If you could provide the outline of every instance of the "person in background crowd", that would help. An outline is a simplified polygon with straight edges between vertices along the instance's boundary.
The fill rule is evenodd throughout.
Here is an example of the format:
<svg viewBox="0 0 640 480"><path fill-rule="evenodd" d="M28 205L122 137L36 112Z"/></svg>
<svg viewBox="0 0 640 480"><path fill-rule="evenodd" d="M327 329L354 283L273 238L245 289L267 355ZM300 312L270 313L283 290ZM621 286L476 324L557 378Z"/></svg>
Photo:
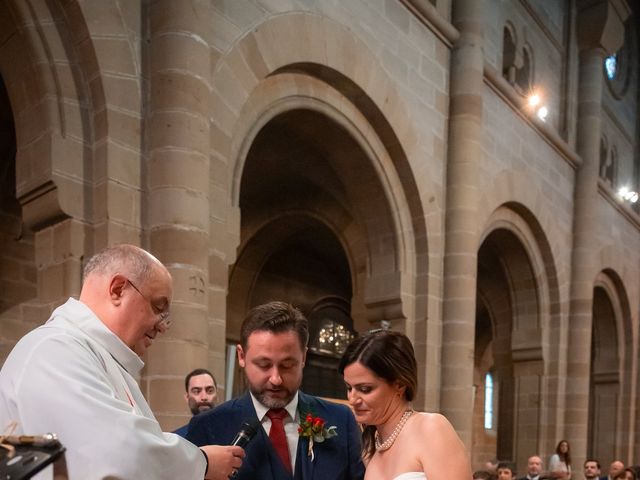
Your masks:
<svg viewBox="0 0 640 480"><path fill-rule="evenodd" d="M624 471L625 467L624 463L619 460L615 460L610 464L607 476L601 476L599 480L614 480L615 477Z"/></svg>
<svg viewBox="0 0 640 480"><path fill-rule="evenodd" d="M638 480L638 477L635 471L631 468L625 468L615 476L612 480Z"/></svg>
<svg viewBox="0 0 640 480"><path fill-rule="evenodd" d="M516 480L516 468L514 463L505 461L498 462L496 469L496 474L497 480Z"/></svg>
<svg viewBox="0 0 640 480"><path fill-rule="evenodd" d="M217 383L212 373L205 369L199 368L190 372L185 379L185 399L191 412L194 416L202 412L209 410L215 406L217 402ZM173 432L185 438L188 430L188 423Z"/></svg>
<svg viewBox="0 0 640 480"><path fill-rule="evenodd" d="M518 480L540 480L542 469L542 461L541 457L536 455L529 457L527 464L527 474Z"/></svg>
<svg viewBox="0 0 640 480"><path fill-rule="evenodd" d="M584 463L583 467L584 475L585 480L594 480L598 479L601 472L600 469L600 464L597 460L593 459L587 459Z"/></svg>
<svg viewBox="0 0 640 480"><path fill-rule="evenodd" d="M571 480L571 463L570 446L567 440L561 440L558 444L554 453L549 460L549 470L552 475L560 480Z"/></svg>

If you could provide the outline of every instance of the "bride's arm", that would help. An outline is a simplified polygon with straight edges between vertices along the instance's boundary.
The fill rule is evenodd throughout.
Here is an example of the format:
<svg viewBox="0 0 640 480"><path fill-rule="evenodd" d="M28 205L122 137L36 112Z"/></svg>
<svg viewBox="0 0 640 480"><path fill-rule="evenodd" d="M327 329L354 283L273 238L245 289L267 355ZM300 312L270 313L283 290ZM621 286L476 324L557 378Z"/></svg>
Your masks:
<svg viewBox="0 0 640 480"><path fill-rule="evenodd" d="M472 473L469 458L465 447L450 423L445 417L439 414L426 414L421 427L421 432L426 444L420 450L420 459L428 480L445 480L454 479L467 480L472 478Z"/></svg>

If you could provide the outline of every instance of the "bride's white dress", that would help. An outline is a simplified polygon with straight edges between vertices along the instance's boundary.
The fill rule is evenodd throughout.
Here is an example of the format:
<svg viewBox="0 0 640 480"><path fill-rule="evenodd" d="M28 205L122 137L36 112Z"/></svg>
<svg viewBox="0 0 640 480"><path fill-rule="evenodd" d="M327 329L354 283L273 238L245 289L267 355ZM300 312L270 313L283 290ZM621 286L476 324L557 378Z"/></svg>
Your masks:
<svg viewBox="0 0 640 480"><path fill-rule="evenodd" d="M393 480L427 480L427 478L424 472L407 472L395 477Z"/></svg>

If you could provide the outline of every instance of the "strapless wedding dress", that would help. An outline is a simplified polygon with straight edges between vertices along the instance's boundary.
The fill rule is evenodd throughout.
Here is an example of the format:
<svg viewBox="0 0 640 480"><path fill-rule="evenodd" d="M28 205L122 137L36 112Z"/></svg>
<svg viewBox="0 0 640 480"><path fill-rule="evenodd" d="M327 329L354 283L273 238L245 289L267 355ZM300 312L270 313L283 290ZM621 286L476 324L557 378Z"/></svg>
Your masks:
<svg viewBox="0 0 640 480"><path fill-rule="evenodd" d="M427 478L424 472L405 472L407 473L403 473L400 475L395 477L393 480L427 480Z"/></svg>

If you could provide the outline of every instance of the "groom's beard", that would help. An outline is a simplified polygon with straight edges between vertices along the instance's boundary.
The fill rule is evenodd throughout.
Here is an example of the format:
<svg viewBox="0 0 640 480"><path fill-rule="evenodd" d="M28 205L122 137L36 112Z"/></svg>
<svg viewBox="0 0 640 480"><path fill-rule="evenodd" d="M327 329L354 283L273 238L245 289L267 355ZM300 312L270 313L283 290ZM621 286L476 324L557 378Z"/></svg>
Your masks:
<svg viewBox="0 0 640 480"><path fill-rule="evenodd" d="M263 405L268 408L283 408L293 399L300 385L293 391L281 386L277 387L268 386L265 388L259 388L250 384L249 389L256 399Z"/></svg>

